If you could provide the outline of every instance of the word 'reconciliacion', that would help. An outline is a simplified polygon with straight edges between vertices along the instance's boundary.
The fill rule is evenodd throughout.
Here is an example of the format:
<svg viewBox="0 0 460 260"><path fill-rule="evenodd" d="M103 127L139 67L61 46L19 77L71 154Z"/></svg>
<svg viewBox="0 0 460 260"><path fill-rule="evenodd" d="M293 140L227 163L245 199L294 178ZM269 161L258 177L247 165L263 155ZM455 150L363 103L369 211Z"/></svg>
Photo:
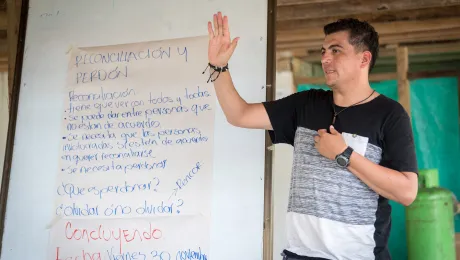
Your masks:
<svg viewBox="0 0 460 260"><path fill-rule="evenodd" d="M188 57L187 47L178 47L174 48L170 47L162 48L164 47L160 47L156 49L147 49L139 51L125 51L102 53L94 53L79 55L75 56L75 66L78 67L81 65L92 64L124 63L147 59L168 59L172 57L170 56L176 54L184 57L184 61L188 61Z"/></svg>

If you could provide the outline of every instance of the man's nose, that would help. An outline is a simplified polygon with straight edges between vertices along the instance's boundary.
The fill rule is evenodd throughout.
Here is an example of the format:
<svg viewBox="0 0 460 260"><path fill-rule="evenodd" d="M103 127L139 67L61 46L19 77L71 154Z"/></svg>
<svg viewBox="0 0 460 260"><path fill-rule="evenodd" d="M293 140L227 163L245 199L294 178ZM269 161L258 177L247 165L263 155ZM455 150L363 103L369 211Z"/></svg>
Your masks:
<svg viewBox="0 0 460 260"><path fill-rule="evenodd" d="M326 53L325 52L322 56L321 61L322 64L326 64L330 63L331 59L331 56Z"/></svg>

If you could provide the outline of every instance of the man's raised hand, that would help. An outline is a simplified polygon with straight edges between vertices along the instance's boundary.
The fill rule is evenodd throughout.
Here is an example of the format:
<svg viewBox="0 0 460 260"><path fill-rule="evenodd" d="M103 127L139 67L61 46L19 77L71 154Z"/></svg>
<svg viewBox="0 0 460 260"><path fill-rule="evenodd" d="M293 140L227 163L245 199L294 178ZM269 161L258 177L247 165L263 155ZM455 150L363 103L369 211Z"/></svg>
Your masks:
<svg viewBox="0 0 460 260"><path fill-rule="evenodd" d="M213 15L213 22L208 22L209 43L208 50L208 59L211 64L215 66L222 67L226 65L230 59L237 45L239 37L236 38L231 41L227 16L222 17L222 12L217 12L219 13Z"/></svg>

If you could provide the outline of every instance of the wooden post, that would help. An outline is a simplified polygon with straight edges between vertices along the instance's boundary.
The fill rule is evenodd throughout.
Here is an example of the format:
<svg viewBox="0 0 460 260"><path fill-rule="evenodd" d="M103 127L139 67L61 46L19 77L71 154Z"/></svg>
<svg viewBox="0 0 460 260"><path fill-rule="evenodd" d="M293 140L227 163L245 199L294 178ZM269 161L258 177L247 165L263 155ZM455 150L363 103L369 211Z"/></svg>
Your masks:
<svg viewBox="0 0 460 260"><path fill-rule="evenodd" d="M262 258L265 260L273 259L273 225L274 227L273 218L273 152L270 148L272 145L268 132L269 131L265 131L265 161L264 184L264 205L263 228L263 247ZM267 16L268 20L267 29L267 56L266 79L266 100L268 101L275 100L276 96L276 55L275 57L276 49L276 19L277 15L276 0L268 0Z"/></svg>
<svg viewBox="0 0 460 260"><path fill-rule="evenodd" d="M300 59L293 57L291 60L291 66L293 85L292 93L294 93L298 92L298 86L301 82L298 81L299 78L303 78L310 79L314 76L313 73L313 66L310 62L306 62ZM325 77L321 77L319 78L325 81Z"/></svg>
<svg viewBox="0 0 460 260"><path fill-rule="evenodd" d="M11 98L13 91L13 83L15 70L18 40L19 26L20 17L22 4L22 0L6 0L7 10L7 34L8 56L8 78L9 108L11 103Z"/></svg>
<svg viewBox="0 0 460 260"><path fill-rule="evenodd" d="M406 111L411 117L410 98L410 84L408 78L408 69L409 65L408 58L408 48L399 46L396 51L397 65L398 92L399 101Z"/></svg>
<svg viewBox="0 0 460 260"><path fill-rule="evenodd" d="M292 76L292 93L294 93L298 92L298 85L297 78L296 76L299 69L297 68L298 66L295 62L294 58L291 58L290 63L290 68Z"/></svg>
<svg viewBox="0 0 460 260"><path fill-rule="evenodd" d="M459 125L460 123L460 72L457 77L458 93L457 92L458 97L458 101L459 117ZM459 242L460 244L460 239ZM459 255L460 257L460 254Z"/></svg>

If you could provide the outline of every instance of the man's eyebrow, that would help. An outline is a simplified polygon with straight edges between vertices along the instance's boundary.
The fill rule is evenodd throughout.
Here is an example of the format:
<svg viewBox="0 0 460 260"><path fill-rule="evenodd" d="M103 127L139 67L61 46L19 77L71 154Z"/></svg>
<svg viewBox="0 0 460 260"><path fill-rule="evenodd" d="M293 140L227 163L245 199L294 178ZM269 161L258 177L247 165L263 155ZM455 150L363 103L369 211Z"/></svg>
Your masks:
<svg viewBox="0 0 460 260"><path fill-rule="evenodd" d="M338 44L332 44L334 45L330 45L328 49L335 48L336 47L344 49L342 48L344 47ZM321 49L321 51L325 50L324 45Z"/></svg>

